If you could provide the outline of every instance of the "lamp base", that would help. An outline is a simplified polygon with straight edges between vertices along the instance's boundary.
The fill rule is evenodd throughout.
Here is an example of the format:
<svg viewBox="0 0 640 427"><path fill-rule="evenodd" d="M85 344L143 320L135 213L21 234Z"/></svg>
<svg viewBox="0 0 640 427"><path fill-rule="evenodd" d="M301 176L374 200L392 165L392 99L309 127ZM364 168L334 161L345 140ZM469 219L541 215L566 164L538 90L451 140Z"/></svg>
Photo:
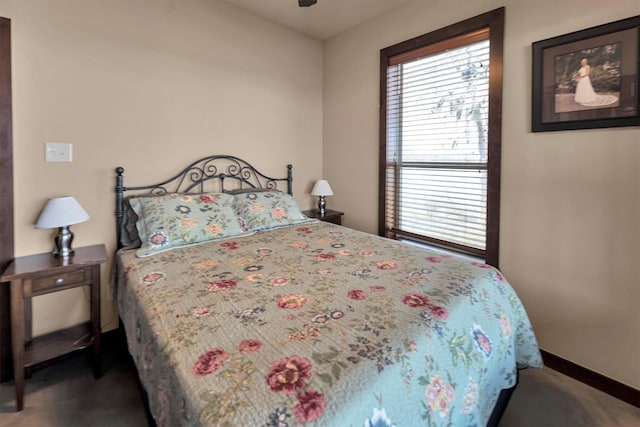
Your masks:
<svg viewBox="0 0 640 427"><path fill-rule="evenodd" d="M63 226L58 228L58 232L54 235L54 244L53 255L65 258L71 256L74 252L71 246L74 236L72 232L70 231L69 226Z"/></svg>
<svg viewBox="0 0 640 427"><path fill-rule="evenodd" d="M324 216L326 212L326 203L325 196L319 196L318 208L320 215L320 216Z"/></svg>

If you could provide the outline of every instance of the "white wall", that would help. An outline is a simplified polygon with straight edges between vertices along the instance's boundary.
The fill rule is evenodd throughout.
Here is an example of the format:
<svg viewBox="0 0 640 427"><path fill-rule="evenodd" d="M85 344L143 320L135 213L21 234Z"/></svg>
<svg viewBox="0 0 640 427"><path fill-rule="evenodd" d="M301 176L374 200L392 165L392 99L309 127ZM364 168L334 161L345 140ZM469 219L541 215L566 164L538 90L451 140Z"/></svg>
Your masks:
<svg viewBox="0 0 640 427"><path fill-rule="evenodd" d="M314 201L307 193L314 181L322 176L322 43L218 1L206 0L0 0L0 15L12 19L15 216L15 256L50 251L52 243L50 230L36 230L33 226L47 198L68 194L77 198L92 217L88 222L73 226L76 247L105 242L111 255L115 249L114 191L116 165L126 168L126 184L142 185L166 178L197 158L211 154L232 154L246 159L271 176L286 176L286 164L294 164L294 189L298 202L305 208L313 207ZM87 296L79 289L34 298L34 335L74 324L88 318ZM118 326L110 281L111 258L103 268L103 330ZM44 142L73 143L73 162L58 164L44 162Z"/></svg>
<svg viewBox="0 0 640 427"><path fill-rule="evenodd" d="M325 42L324 61L324 176L331 182L335 195L330 200L330 207L345 212L344 225L377 233L378 162L379 49L506 5L504 73L500 266L522 299L532 320L539 343L543 349L634 387L640 388L640 189L640 131L639 127L538 133L530 133L531 99L531 44L536 41L640 14L640 3L636 0L579 0L525 2L517 0L481 0L473 2L461 0L415 0L383 16L349 30Z"/></svg>

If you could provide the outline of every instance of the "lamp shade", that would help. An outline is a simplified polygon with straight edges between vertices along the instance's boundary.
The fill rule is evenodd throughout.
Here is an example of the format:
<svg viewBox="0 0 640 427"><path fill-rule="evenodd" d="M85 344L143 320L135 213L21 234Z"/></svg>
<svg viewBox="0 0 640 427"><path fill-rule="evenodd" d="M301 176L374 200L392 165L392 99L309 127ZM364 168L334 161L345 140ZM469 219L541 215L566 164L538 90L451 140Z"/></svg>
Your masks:
<svg viewBox="0 0 640 427"><path fill-rule="evenodd" d="M332 196L333 192L327 180L318 180L315 184L312 190L311 195L318 196Z"/></svg>
<svg viewBox="0 0 640 427"><path fill-rule="evenodd" d="M75 198L71 196L62 197L49 199L38 219L35 227L44 229L62 227L80 223L89 219L89 216Z"/></svg>

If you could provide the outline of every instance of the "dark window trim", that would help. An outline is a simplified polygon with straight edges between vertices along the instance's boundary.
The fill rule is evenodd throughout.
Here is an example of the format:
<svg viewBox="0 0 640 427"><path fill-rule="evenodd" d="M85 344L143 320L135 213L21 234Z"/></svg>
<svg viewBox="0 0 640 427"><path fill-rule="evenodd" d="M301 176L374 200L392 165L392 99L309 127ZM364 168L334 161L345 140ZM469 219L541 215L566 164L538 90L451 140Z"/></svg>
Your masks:
<svg viewBox="0 0 640 427"><path fill-rule="evenodd" d="M386 122L387 86L386 71L391 58L430 45L461 37L488 28L490 41L489 111L488 150L487 214L485 263L498 267L499 259L500 188L501 152L502 111L503 52L505 7L503 7L394 45L381 50L380 59L380 95L379 118L379 193L378 232L382 237L387 235L385 222L386 168L387 164L386 141Z"/></svg>
<svg viewBox="0 0 640 427"><path fill-rule="evenodd" d="M14 229L13 168L12 127L11 65L11 20L0 16L0 181L3 185L0 185L0 273L7 266L14 257ZM7 381L11 379L12 372L10 336L10 304L9 285L2 283L0 287L0 381Z"/></svg>

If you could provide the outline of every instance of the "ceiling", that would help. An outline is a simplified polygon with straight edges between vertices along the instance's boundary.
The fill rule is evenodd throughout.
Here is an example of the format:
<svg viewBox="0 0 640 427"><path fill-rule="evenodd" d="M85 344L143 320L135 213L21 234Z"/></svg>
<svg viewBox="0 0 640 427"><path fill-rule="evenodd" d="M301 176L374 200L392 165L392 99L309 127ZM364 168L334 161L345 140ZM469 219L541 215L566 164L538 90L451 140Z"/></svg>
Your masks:
<svg viewBox="0 0 640 427"><path fill-rule="evenodd" d="M408 1L409 0L320 0L314 5L310 7L299 7L297 0L224 0L226 2L302 33L321 40L329 38L345 30L391 10Z"/></svg>

